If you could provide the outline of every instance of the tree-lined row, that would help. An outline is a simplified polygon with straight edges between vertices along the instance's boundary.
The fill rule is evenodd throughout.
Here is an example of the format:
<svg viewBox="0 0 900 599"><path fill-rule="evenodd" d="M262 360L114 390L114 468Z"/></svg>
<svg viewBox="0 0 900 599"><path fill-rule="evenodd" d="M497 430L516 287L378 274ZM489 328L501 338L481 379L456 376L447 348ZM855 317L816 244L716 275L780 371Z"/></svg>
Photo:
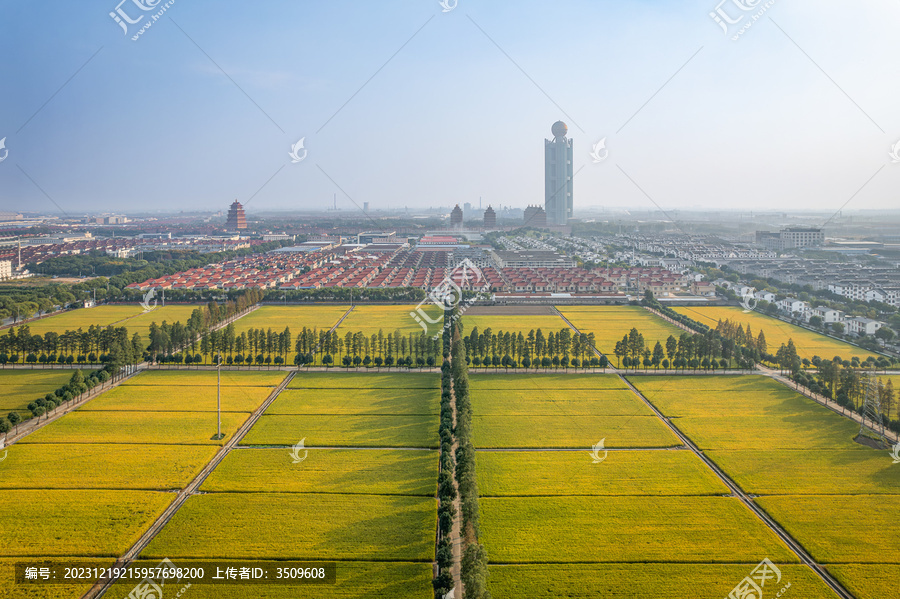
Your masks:
<svg viewBox="0 0 900 599"><path fill-rule="evenodd" d="M533 362L537 359L568 356L583 362L585 358L594 357L595 334L574 333L570 328L563 328L558 331L545 334L541 328L532 329L526 334L499 330L495 333L489 326L482 332L475 326L469 335L465 336L463 340L467 355L472 359L490 357L500 355L507 355L519 362L526 358Z"/></svg>
<svg viewBox="0 0 900 599"><path fill-rule="evenodd" d="M617 359L617 365L626 368L644 368L707 369L729 368L733 361L738 367L748 368L753 365L752 359L745 354L742 348L711 330L704 334L683 332L677 339L672 335L667 338L664 345L657 340L652 348L647 344L643 335L637 328L632 328L630 332L615 344L614 354Z"/></svg>
<svg viewBox="0 0 900 599"><path fill-rule="evenodd" d="M436 550L436 561L439 569L433 581L433 586L436 598L442 598L454 587L454 581L452 576L453 554L452 529L457 513L454 503L458 493L454 477L455 469L455 461L452 449L454 434L452 407L452 387L449 361L444 360L441 370L441 401L439 434L441 443L438 482L438 534Z"/></svg>
<svg viewBox="0 0 900 599"><path fill-rule="evenodd" d="M103 327L91 325L87 331L78 330L74 331L67 330L63 333L49 332L43 335L31 335L27 324L15 329L9 329L6 335L0 336L0 364L15 364L21 362L28 364L58 364L62 365L108 363L114 353L118 354L116 360L124 364L135 364L135 357L143 356L143 344L140 335L136 333L129 338L127 327Z"/></svg>
<svg viewBox="0 0 900 599"><path fill-rule="evenodd" d="M868 384L866 373L844 366L840 360L825 360L819 363L817 374L798 369L791 375L793 380L813 392L835 401L845 410L851 410L863 414ZM883 420L886 427L900 434L900 405L891 379L884 380L878 377L874 390L878 397Z"/></svg>
<svg viewBox="0 0 900 599"><path fill-rule="evenodd" d="M385 334L382 330L369 336L361 332L347 332L342 335L336 331L309 329L305 327L298 336L295 346L296 352L295 365L309 365L319 362L326 365L339 364L346 366L391 366L395 364L402 366L434 366L441 357L441 341L423 333L411 333L404 335L399 330Z"/></svg>

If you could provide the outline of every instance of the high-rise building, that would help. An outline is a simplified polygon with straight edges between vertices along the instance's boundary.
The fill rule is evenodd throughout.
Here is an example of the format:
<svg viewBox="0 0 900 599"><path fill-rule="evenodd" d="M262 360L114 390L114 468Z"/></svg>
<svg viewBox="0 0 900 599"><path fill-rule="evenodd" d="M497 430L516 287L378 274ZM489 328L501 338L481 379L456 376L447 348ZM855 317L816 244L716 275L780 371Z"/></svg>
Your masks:
<svg viewBox="0 0 900 599"><path fill-rule="evenodd" d="M230 207L227 217L226 226L227 230L237 231L242 230L247 228L245 213L241 203L235 200Z"/></svg>
<svg viewBox="0 0 900 599"><path fill-rule="evenodd" d="M464 216L467 216L471 214L473 207L471 203L467 202L463 204L463 208Z"/></svg>
<svg viewBox="0 0 900 599"><path fill-rule="evenodd" d="M461 226L463 221L463 212L457 203L450 216L451 222L451 226L455 227L457 226Z"/></svg>
<svg viewBox="0 0 900 599"><path fill-rule="evenodd" d="M539 228L545 228L547 225L547 216L545 210L539 206L528 206L524 212L524 217L523 226Z"/></svg>
<svg viewBox="0 0 900 599"><path fill-rule="evenodd" d="M551 131L554 137L552 140L545 139L545 209L548 223L555 225L566 225L573 214L573 140L566 137L567 131L567 125L560 120L553 124Z"/></svg>
<svg viewBox="0 0 900 599"><path fill-rule="evenodd" d="M495 229L497 219L495 211L492 208L490 204L484 212L483 225L485 229Z"/></svg>

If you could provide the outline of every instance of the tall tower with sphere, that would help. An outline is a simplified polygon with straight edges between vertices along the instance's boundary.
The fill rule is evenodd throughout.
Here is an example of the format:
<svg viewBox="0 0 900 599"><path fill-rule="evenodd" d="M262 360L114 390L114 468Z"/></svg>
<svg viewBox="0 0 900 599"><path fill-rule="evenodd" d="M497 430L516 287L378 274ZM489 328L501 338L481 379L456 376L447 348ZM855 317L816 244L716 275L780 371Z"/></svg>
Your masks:
<svg viewBox="0 0 900 599"><path fill-rule="evenodd" d="M573 214L573 140L566 136L568 129L566 123L558 121L552 125L551 131L554 136L552 140L545 139L545 210L548 223L554 225L566 225Z"/></svg>

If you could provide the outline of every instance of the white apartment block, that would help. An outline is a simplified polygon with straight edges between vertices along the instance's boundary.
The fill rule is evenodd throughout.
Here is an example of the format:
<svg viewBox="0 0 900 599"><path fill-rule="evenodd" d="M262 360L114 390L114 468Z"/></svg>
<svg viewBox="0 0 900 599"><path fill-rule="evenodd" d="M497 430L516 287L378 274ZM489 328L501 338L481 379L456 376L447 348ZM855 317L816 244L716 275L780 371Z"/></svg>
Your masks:
<svg viewBox="0 0 900 599"><path fill-rule="evenodd" d="M842 322L844 319L844 314L842 311L821 306L814 308L809 311L806 317L807 323L811 317L816 316L821 317L824 323L831 323Z"/></svg>
<svg viewBox="0 0 900 599"><path fill-rule="evenodd" d="M872 335L884 325L882 322L862 317L850 317L845 320L845 324L848 332L856 334L861 336L866 335Z"/></svg>
<svg viewBox="0 0 900 599"><path fill-rule="evenodd" d="M808 303L794 298L786 298L777 302L778 307L783 311L789 314L797 313L804 316L809 309Z"/></svg>
<svg viewBox="0 0 900 599"><path fill-rule="evenodd" d="M12 278L12 262L7 260L8 261L0 261L0 280L3 280Z"/></svg>

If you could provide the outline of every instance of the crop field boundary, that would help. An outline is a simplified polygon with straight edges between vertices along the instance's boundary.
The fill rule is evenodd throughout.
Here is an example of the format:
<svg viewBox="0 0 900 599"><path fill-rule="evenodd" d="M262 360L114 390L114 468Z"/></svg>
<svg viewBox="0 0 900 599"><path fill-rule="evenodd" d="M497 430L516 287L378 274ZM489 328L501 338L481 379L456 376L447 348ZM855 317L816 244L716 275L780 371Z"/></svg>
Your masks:
<svg viewBox="0 0 900 599"><path fill-rule="evenodd" d="M5 440L7 446L12 445L23 438L77 409L81 407L91 400L110 390L115 388L132 378L144 370L144 364L140 364L135 367L133 371L123 376L108 386L100 385L93 389L80 400L67 406L59 406L55 408L52 414L42 421L40 417L29 419L18 425L16 434L8 434Z"/></svg>
<svg viewBox="0 0 900 599"><path fill-rule="evenodd" d="M840 416L851 419L853 422L862 424L864 418L852 410L844 411L837 403L817 394L813 393L780 374L776 370L765 367L761 365L756 365L759 373L782 384L791 390L802 395L807 398L812 400L827 408ZM883 431L886 438L891 439L896 442L900 441L900 434L894 433L886 428ZM865 419L866 424L874 429L878 426L869 419Z"/></svg>
<svg viewBox="0 0 900 599"><path fill-rule="evenodd" d="M200 486L213 471L235 447L278 396L287 386L295 374L290 373L272 392L238 429L229 441L225 443L201 471L188 485L178 492L177 496L168 507L141 536L116 562L114 567L123 568L139 556L140 552L149 544L184 504L189 497L197 493ZM96 599L105 595L119 577L102 578L82 596L82 599Z"/></svg>
<svg viewBox="0 0 900 599"><path fill-rule="evenodd" d="M649 311L656 316L685 331L692 334L696 334L697 332L689 327L659 312L648 306L643 306L645 310Z"/></svg>
<svg viewBox="0 0 900 599"><path fill-rule="evenodd" d="M554 304L553 310L563 321L566 325L570 327L573 331L579 334L582 334L582 332L558 310L558 309ZM592 345L591 348L594 352L598 358L603 356L604 354L598 350L595 346ZM613 367L610 360L608 367L611 373L617 374L617 371L615 367ZM604 372L608 369L602 369Z"/></svg>
<svg viewBox="0 0 900 599"><path fill-rule="evenodd" d="M622 380L663 422L682 442L689 449L710 468L717 477L732 491L732 495L737 498L749 509L773 532L785 543L790 551L797 555L801 562L813 570L823 582L829 586L838 596L847 599L854 599L854 595L850 593L822 566L815 561L798 542L761 508L755 504L747 494L709 458L698 448L688 436L683 433L666 417L628 380L619 373Z"/></svg>

